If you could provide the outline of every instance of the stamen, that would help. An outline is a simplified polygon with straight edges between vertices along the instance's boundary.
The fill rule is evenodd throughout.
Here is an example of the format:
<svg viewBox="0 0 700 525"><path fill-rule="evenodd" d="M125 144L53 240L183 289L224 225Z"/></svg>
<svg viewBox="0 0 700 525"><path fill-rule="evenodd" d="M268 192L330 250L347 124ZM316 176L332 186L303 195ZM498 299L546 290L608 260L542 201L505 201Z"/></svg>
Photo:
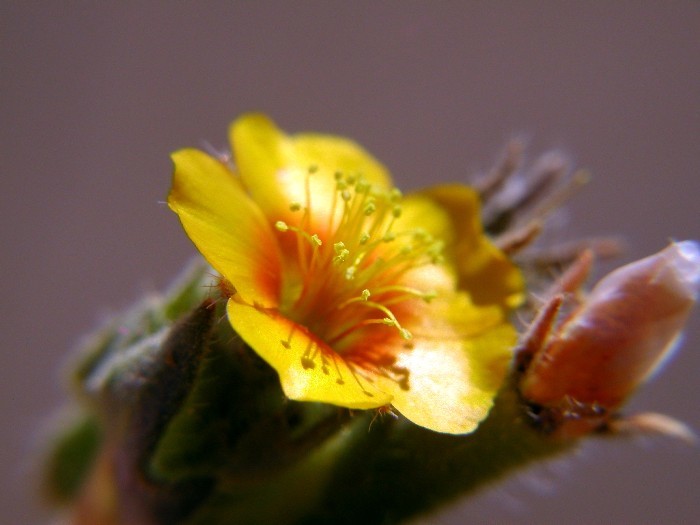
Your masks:
<svg viewBox="0 0 700 525"><path fill-rule="evenodd" d="M360 179L359 177L355 186L356 192L359 194L365 194L369 193L371 189L371 185L366 181L360 177Z"/></svg>
<svg viewBox="0 0 700 525"><path fill-rule="evenodd" d="M282 221L278 221L274 224L276 229L282 232L286 232L290 231L295 233L299 235L310 243L312 247L316 248L321 246L322 242L318 235L316 234L311 235L305 231L297 227L289 226L286 222Z"/></svg>
<svg viewBox="0 0 700 525"><path fill-rule="evenodd" d="M325 341L332 346L340 342L346 337L354 332L373 325L379 325L396 327L395 323L389 319L374 318L364 319L336 334L330 337ZM405 340L412 338L411 332L400 327L399 332ZM405 332L407 336L403 336ZM384 321L390 321L388 323Z"/></svg>
<svg viewBox="0 0 700 525"><path fill-rule="evenodd" d="M368 289L364 289L359 297L353 297L345 301L338 306L337 309L341 309L346 307L351 304L361 302L367 302L370 296L370 292Z"/></svg>
<svg viewBox="0 0 700 525"><path fill-rule="evenodd" d="M344 244L341 240L341 242L335 243L334 246L335 255L332 260L334 265L337 266L343 262L345 262L347 258L350 254L349 250L346 249Z"/></svg>
<svg viewBox="0 0 700 525"><path fill-rule="evenodd" d="M391 310L382 304L372 301L365 300L362 304L376 309L382 312L388 317L382 319L382 322L388 326L391 326L397 328L404 339L410 339L412 336L410 332L401 326L399 322Z"/></svg>
<svg viewBox="0 0 700 525"><path fill-rule="evenodd" d="M312 208L310 181L312 175L317 172L319 166L313 165L309 165L307 176L305 178L305 187L306 209L306 213L301 224L308 225L308 213Z"/></svg>
<svg viewBox="0 0 700 525"><path fill-rule="evenodd" d="M375 295L378 295L387 293L396 292L424 300L424 301L429 302L437 296L437 292L433 290L431 291L425 292L411 287L399 285L390 285L375 289ZM406 297L401 296L398 300L401 301L406 300ZM392 302L398 302L397 300Z"/></svg>

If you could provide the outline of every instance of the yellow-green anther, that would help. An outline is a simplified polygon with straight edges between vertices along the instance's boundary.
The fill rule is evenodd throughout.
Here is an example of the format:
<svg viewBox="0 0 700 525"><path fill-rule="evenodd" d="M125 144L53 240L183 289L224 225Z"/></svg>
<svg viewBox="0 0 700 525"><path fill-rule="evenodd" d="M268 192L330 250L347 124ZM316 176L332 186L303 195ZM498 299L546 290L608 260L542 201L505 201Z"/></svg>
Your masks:
<svg viewBox="0 0 700 525"><path fill-rule="evenodd" d="M438 258L442 256L441 252L442 248L439 243L432 243L434 244L430 245L426 251L426 255L431 258L432 262L435 263Z"/></svg>
<svg viewBox="0 0 700 525"><path fill-rule="evenodd" d="M275 227L278 231L285 232L289 230L289 226L283 221L278 221L275 223Z"/></svg>
<svg viewBox="0 0 700 525"><path fill-rule="evenodd" d="M290 205L290 210L293 212L299 211L302 208L301 203L297 202L292 202Z"/></svg>
<svg viewBox="0 0 700 525"><path fill-rule="evenodd" d="M444 257L442 253L438 251L428 251L427 254L430 259L431 264L440 264L444 262Z"/></svg>
<svg viewBox="0 0 700 525"><path fill-rule="evenodd" d="M424 301L429 303L432 299L436 298L437 296L438 295L436 291L433 290L428 292L424 293L423 297L422 297Z"/></svg>
<svg viewBox="0 0 700 525"><path fill-rule="evenodd" d="M321 240L316 233L311 236L311 241L314 246L319 247L322 245L322 241Z"/></svg>
<svg viewBox="0 0 700 525"><path fill-rule="evenodd" d="M392 214L394 218L398 218L400 217L402 213L402 209L400 206L396 205L392 208Z"/></svg>
<svg viewBox="0 0 700 525"><path fill-rule="evenodd" d="M368 300L370 296L370 292L368 289L364 289L361 294L362 299L365 301L367 301Z"/></svg>
<svg viewBox="0 0 700 525"><path fill-rule="evenodd" d="M418 228L413 232L413 236L415 240L419 241L423 241L427 239L429 235L424 229L420 228Z"/></svg>
<svg viewBox="0 0 700 525"><path fill-rule="evenodd" d="M337 265L338 264L345 261L350 253L350 251L346 249L343 242L339 242L334 244L334 250L336 254L333 258L333 263Z"/></svg>
<svg viewBox="0 0 700 525"><path fill-rule="evenodd" d="M356 187L356 192L359 193L366 193L370 188L370 184L363 179L359 179L357 182Z"/></svg>

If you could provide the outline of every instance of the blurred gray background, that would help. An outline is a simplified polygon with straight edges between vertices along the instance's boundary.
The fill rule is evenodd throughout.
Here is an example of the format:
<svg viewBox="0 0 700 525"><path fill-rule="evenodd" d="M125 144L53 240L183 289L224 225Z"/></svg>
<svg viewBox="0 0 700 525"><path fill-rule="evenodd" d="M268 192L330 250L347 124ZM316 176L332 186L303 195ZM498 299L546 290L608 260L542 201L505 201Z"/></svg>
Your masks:
<svg viewBox="0 0 700 525"><path fill-rule="evenodd" d="M630 245L625 261L657 251L671 238L700 238L697 198L700 193L700 3L693 1L653 2L164 2L3 2L0 20L1 254L2 346L0 357L2 420L0 523L45 523L49 518L31 493L38 447L47 416L66 399L58 372L80 335L145 292L162 288L195 252L174 215L162 204L169 188L171 150L208 141L216 147L225 147L227 123L245 110L263 109L288 131L315 130L353 136L388 165L399 185L407 190L436 181L464 180L467 174L488 168L505 141L515 134L528 138L531 154L557 146L596 176L572 205L571 235L623 233ZM628 442L590 441L576 457L531 471L479 497L446 510L435 523L686 523L699 517L700 451L663 438ZM700 311L696 311L681 352L653 382L641 389L628 410L654 410L670 414L700 430Z"/></svg>

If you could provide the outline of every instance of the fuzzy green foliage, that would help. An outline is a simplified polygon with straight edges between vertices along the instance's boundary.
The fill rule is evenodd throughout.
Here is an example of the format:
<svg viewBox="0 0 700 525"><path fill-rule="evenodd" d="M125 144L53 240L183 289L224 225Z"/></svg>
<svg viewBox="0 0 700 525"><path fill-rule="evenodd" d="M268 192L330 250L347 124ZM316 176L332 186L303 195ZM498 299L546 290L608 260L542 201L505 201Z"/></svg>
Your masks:
<svg viewBox="0 0 700 525"><path fill-rule="evenodd" d="M100 426L95 417L88 413L82 413L77 416L73 415L61 417L61 431L54 438L54 446L45 466L45 478L43 482L47 498L58 503L69 503L76 495L84 481L97 452L102 439Z"/></svg>

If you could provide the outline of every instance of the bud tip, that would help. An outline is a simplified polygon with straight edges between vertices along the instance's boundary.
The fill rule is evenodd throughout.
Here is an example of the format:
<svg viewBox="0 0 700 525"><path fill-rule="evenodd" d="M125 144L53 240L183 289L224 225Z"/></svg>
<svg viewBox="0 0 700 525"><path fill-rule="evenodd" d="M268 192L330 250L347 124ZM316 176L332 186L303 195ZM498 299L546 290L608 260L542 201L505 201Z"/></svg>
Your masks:
<svg viewBox="0 0 700 525"><path fill-rule="evenodd" d="M676 243L673 245L677 252L678 256L675 262L675 266L680 277L694 289L694 293L697 294L700 287L700 245L698 242L689 240Z"/></svg>

